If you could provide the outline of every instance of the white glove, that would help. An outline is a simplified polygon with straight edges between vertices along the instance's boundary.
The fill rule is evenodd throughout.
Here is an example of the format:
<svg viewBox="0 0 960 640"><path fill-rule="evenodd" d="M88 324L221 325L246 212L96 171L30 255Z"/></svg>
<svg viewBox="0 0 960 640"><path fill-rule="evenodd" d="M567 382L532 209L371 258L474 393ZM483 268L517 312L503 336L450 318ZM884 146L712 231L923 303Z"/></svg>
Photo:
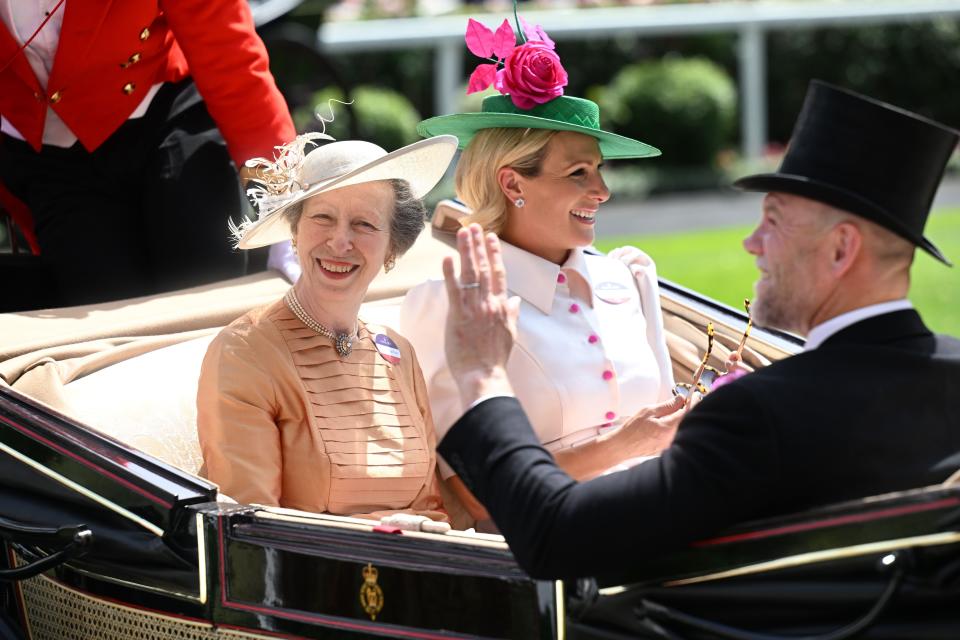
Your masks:
<svg viewBox="0 0 960 640"><path fill-rule="evenodd" d="M619 260L631 268L632 272L637 273L633 266L649 266L654 264L650 256L638 248L633 246L625 246L611 250L607 255L612 258Z"/></svg>
<svg viewBox="0 0 960 640"><path fill-rule="evenodd" d="M293 250L291 241L287 240L270 246L267 263L268 268L278 271L292 284L296 283L301 274L302 270L296 254Z"/></svg>
<svg viewBox="0 0 960 640"><path fill-rule="evenodd" d="M641 299L641 307L647 323L647 340L657 360L661 376L661 385L658 397L660 401L670 400L674 384L672 364L666 344L656 266L652 258L637 247L625 246L608 252L608 257L618 260L626 265L634 277Z"/></svg>
<svg viewBox="0 0 960 640"><path fill-rule="evenodd" d="M449 524L445 522L434 521L425 516L405 513L398 513L381 517L381 525L393 527L404 530L434 533L448 533L451 529Z"/></svg>

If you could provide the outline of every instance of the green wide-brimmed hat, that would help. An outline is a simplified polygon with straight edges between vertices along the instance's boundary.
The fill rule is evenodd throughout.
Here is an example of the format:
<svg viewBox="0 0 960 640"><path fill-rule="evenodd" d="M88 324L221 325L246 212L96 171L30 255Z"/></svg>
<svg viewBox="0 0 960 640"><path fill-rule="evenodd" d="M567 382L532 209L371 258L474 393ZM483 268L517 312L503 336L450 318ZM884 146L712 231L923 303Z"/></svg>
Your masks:
<svg viewBox="0 0 960 640"><path fill-rule="evenodd" d="M494 128L529 128L576 132L588 135L598 140L600 152L604 159L620 159L653 157L662 154L657 148L637 140L605 131L600 128L599 106L590 100L568 96L561 96L528 110L517 108L508 95L495 95L484 98L481 112L465 113L439 116L422 121L417 125L417 132L424 137L446 134L455 135L459 140L459 149L465 148L479 130Z"/></svg>

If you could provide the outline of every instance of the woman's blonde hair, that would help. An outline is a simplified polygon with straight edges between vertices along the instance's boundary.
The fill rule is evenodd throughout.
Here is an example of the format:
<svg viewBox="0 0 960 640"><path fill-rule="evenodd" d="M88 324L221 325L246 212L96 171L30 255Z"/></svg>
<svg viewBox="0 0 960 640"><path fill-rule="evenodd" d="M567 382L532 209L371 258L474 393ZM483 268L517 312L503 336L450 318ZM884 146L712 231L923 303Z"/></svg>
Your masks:
<svg viewBox="0 0 960 640"><path fill-rule="evenodd" d="M457 165L455 176L455 186L458 198L473 210L467 222L480 224L484 230L499 234L506 222L507 212L507 199L500 187L497 176L501 168L510 167L525 177L536 177L540 173L547 146L556 131L543 129L507 128L493 128L479 131L465 149Z"/></svg>

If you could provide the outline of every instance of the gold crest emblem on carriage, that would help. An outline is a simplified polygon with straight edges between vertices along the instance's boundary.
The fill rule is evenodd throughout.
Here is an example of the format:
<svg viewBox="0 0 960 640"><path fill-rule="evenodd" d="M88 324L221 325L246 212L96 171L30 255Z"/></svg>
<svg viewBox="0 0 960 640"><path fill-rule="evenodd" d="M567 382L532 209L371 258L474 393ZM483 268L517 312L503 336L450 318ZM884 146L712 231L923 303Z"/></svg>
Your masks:
<svg viewBox="0 0 960 640"><path fill-rule="evenodd" d="M383 591L377 583L378 577L378 570L369 563L362 570L364 582L360 589L359 597L361 605L366 613L370 616L371 620L375 620L382 609L384 604L384 598Z"/></svg>

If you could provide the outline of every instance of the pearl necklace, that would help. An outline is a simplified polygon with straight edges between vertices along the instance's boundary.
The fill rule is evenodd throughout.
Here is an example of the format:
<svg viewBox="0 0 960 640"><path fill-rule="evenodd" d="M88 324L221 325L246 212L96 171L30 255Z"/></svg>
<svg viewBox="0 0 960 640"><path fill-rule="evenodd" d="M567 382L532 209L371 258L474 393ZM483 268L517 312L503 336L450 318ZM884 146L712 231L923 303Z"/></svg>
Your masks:
<svg viewBox="0 0 960 640"><path fill-rule="evenodd" d="M341 358L349 356L352 351L352 343L355 336L351 336L345 333L336 333L325 327L315 320L303 309L296 296L292 287L283 298L289 309L294 313L301 322L317 333L333 340L335 349Z"/></svg>

